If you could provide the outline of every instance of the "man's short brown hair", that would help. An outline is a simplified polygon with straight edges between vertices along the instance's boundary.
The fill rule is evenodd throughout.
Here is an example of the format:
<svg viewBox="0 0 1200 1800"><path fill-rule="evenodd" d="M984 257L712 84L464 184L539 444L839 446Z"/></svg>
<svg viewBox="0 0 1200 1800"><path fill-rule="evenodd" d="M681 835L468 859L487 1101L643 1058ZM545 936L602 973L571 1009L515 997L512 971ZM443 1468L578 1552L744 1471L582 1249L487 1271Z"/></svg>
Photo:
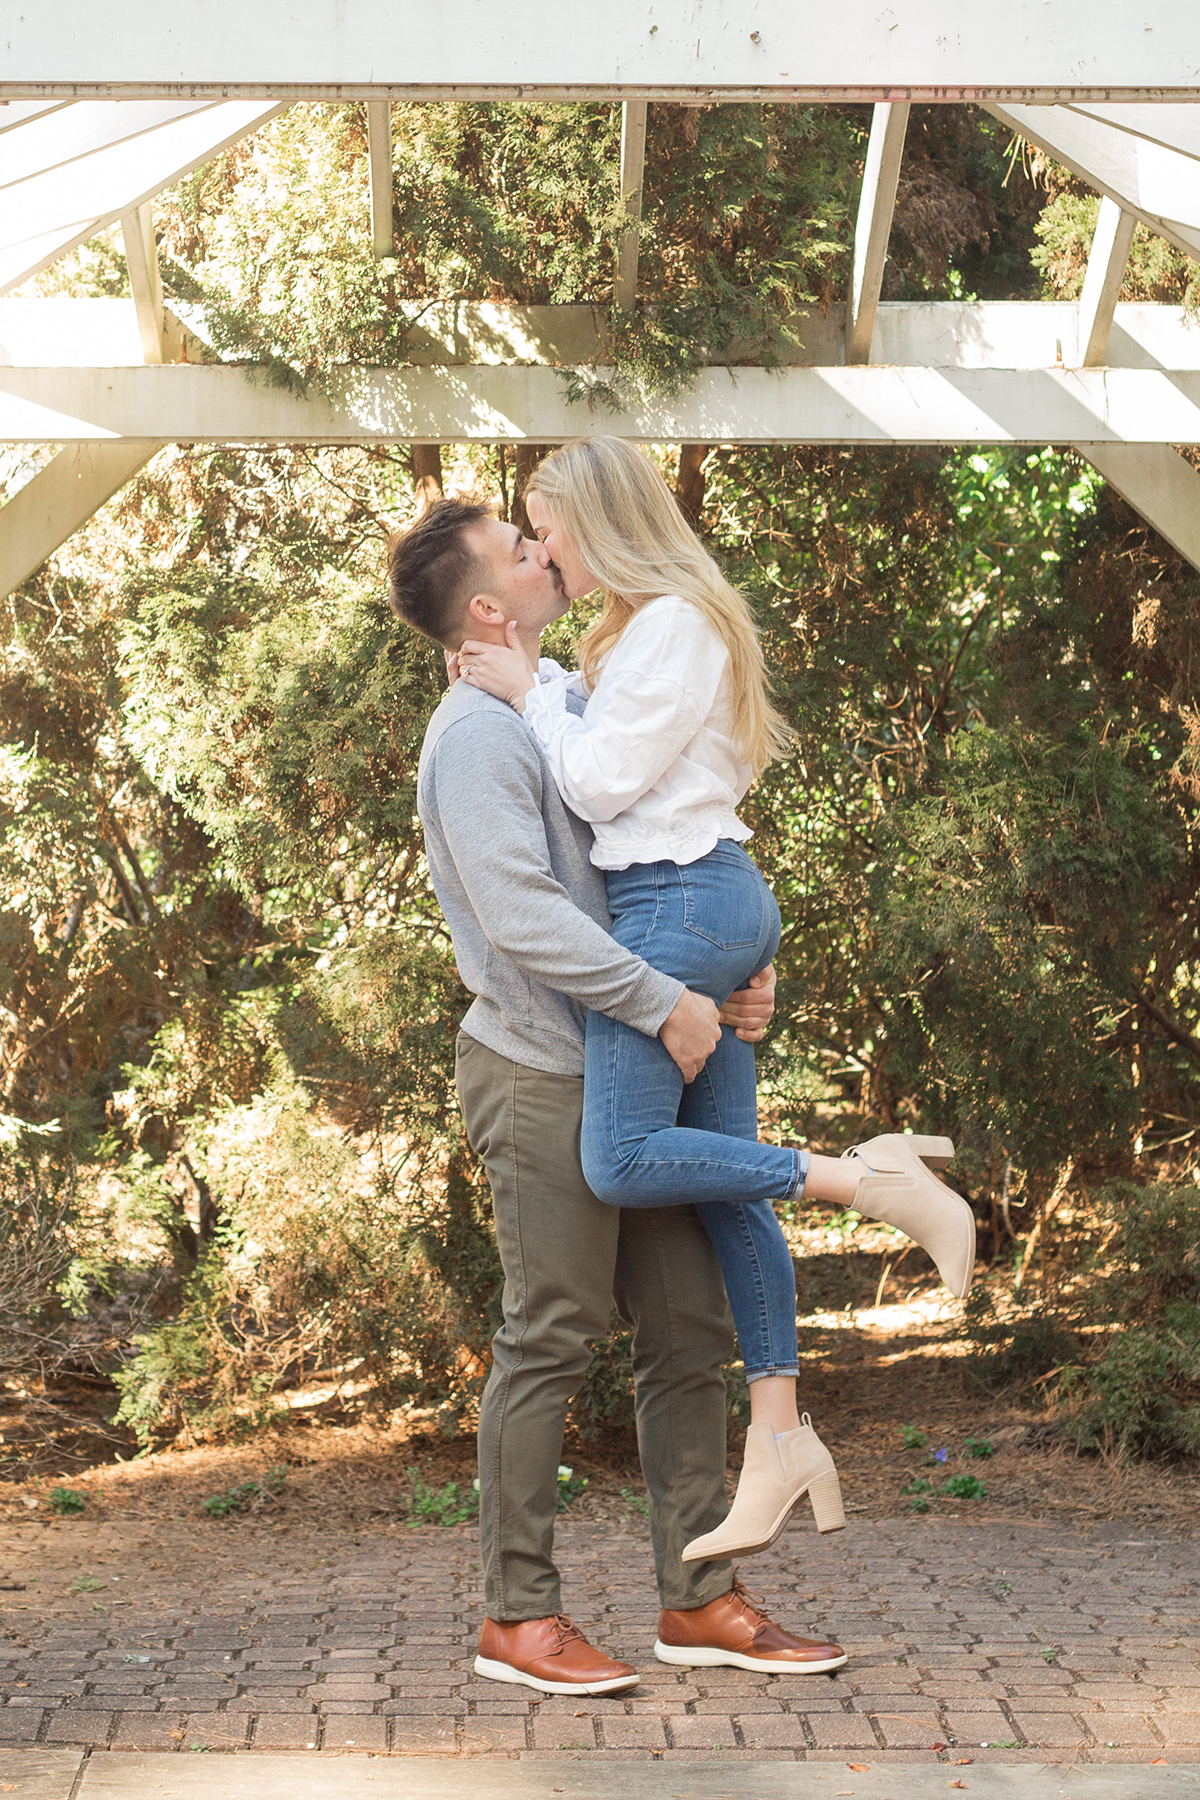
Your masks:
<svg viewBox="0 0 1200 1800"><path fill-rule="evenodd" d="M487 506L443 498L431 506L411 529L392 540L388 550L389 601L394 612L412 626L449 649L457 649L463 638L466 607L474 594L486 589L493 573L488 563L471 549L466 536L469 527L492 516Z"/></svg>

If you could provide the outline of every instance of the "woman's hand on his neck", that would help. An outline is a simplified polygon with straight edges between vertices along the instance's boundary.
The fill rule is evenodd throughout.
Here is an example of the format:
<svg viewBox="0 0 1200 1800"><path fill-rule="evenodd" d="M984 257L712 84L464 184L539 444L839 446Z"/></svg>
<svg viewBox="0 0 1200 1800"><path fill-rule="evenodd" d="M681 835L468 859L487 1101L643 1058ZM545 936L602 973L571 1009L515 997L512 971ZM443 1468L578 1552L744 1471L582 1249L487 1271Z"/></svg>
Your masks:
<svg viewBox="0 0 1200 1800"><path fill-rule="evenodd" d="M460 678L506 702L519 712L524 713L527 693L536 685L538 644L536 636L531 647L525 643L514 620L510 620L502 627L480 627L481 636L465 640L457 654Z"/></svg>

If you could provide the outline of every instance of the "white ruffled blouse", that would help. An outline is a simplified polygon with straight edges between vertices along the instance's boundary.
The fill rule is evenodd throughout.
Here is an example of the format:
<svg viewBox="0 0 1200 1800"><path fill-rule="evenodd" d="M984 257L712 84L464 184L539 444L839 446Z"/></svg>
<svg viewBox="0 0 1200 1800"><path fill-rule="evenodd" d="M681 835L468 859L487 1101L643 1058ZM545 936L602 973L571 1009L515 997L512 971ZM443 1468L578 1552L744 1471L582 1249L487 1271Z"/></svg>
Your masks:
<svg viewBox="0 0 1200 1800"><path fill-rule="evenodd" d="M744 841L752 835L734 811L749 787L753 774L734 745L728 650L696 605L670 595L645 604L633 617L608 655L590 696L577 674L567 674L547 658L540 663L538 684L527 696L524 718L550 762L559 791L570 809L594 826L593 864L608 871L666 859L686 865L707 854L721 838ZM588 695L582 716L567 708L570 692Z"/></svg>

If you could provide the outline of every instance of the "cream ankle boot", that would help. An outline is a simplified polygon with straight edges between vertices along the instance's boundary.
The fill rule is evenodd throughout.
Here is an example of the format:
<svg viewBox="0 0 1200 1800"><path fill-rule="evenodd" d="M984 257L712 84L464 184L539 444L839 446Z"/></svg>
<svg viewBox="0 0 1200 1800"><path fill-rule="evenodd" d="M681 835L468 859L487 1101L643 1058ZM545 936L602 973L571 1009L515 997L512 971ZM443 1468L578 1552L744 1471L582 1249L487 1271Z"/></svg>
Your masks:
<svg viewBox="0 0 1200 1800"><path fill-rule="evenodd" d="M768 1423L751 1424L747 1432L742 1470L730 1514L719 1528L688 1543L681 1556L684 1562L755 1554L766 1549L783 1530L795 1505L807 1491L819 1533L840 1530L845 1524L839 1481L831 1454L814 1431L808 1414L803 1414L801 1426L776 1438Z"/></svg>
<svg viewBox="0 0 1200 1800"><path fill-rule="evenodd" d="M894 1225L925 1249L935 1262L942 1280L956 1298L964 1299L971 1285L976 1249L975 1221L970 1207L963 1198L929 1172L952 1160L953 1146L949 1139L898 1135L882 1135L844 1151L844 1157L857 1157L865 1165L851 1206L862 1215Z"/></svg>

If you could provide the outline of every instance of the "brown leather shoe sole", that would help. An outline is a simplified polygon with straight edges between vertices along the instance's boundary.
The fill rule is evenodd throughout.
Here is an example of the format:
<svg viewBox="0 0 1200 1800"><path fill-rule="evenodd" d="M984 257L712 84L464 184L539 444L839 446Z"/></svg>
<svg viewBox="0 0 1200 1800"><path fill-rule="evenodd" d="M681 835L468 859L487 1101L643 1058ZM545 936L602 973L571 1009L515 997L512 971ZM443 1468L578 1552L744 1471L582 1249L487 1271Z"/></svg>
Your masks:
<svg viewBox="0 0 1200 1800"><path fill-rule="evenodd" d="M601 1680L558 1682L535 1675L509 1664L477 1655L474 1660L475 1673L486 1678L499 1681L522 1684L543 1692L562 1694L599 1695L635 1686L640 1678L636 1673Z"/></svg>
<svg viewBox="0 0 1200 1800"><path fill-rule="evenodd" d="M843 1650L833 1657L810 1660L787 1660L765 1656L755 1656L736 1651L704 1646L678 1646L664 1644L661 1639L656 1639L654 1652L659 1661L673 1665L696 1667L732 1666L751 1671L801 1675L831 1672L844 1666L849 1659Z"/></svg>

